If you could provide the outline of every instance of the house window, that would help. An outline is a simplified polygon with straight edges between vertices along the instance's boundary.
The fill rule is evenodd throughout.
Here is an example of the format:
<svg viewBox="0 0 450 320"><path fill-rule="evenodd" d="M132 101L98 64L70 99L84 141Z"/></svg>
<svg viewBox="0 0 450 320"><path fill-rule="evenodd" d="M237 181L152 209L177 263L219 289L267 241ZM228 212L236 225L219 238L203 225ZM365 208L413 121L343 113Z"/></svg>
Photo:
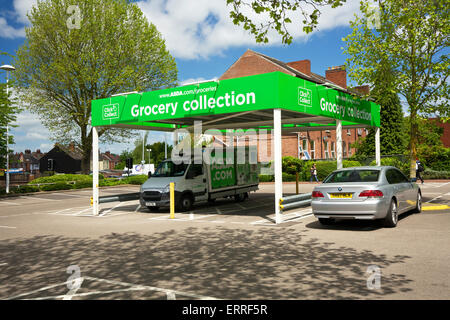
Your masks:
<svg viewBox="0 0 450 320"><path fill-rule="evenodd" d="M331 158L334 158L332 159L336 158L335 153L335 142L331 142Z"/></svg>
<svg viewBox="0 0 450 320"><path fill-rule="evenodd" d="M329 157L328 142L326 141L324 141L324 153L325 159L328 159Z"/></svg>
<svg viewBox="0 0 450 320"><path fill-rule="evenodd" d="M351 130L349 129L347 129L347 135L350 136L351 136Z"/></svg>
<svg viewBox="0 0 450 320"><path fill-rule="evenodd" d="M345 141L341 142L343 143L343 148L342 146L343 153L343 157L346 158L347 156L347 148L346 143Z"/></svg>
<svg viewBox="0 0 450 320"><path fill-rule="evenodd" d="M315 141L311 140L310 143L310 149L311 159L315 159Z"/></svg>

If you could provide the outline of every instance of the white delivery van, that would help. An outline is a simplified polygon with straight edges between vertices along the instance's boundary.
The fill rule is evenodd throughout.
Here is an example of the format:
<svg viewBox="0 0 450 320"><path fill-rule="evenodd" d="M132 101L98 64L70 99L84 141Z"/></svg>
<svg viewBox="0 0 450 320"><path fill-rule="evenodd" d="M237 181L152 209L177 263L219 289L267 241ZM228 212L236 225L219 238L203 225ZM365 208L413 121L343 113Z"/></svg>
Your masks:
<svg viewBox="0 0 450 320"><path fill-rule="evenodd" d="M207 201L212 202L218 198L232 197L237 201L242 201L248 197L249 192L258 190L259 181L258 176L259 169L256 161L256 148L249 149L248 146L245 150L245 164L238 163L236 147L234 150L234 159L226 161L225 156L221 154L216 157L213 150L206 150L210 160L206 162L204 157L199 161L194 161L193 157L189 163L176 164L171 159L163 160L148 180L141 186L140 193L140 202L141 206L145 206L151 211L155 211L162 207L170 206L170 183L175 182L175 203L177 210L186 211L190 210L193 204L200 201ZM255 160L249 163L249 155ZM219 157L224 160L218 161Z"/></svg>
<svg viewBox="0 0 450 320"><path fill-rule="evenodd" d="M133 165L133 166L129 171L127 167L126 166L123 170L122 177L132 176L137 175L148 175L149 172L154 173L154 164L135 164L137 165Z"/></svg>

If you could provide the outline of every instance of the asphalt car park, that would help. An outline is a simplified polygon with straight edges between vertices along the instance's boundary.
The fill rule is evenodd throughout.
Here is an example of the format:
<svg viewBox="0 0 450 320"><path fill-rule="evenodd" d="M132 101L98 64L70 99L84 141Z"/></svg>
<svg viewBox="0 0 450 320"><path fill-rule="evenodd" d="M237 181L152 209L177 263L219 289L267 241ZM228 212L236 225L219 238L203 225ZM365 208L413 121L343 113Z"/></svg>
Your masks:
<svg viewBox="0 0 450 320"><path fill-rule="evenodd" d="M386 229L371 221L343 221L331 226L323 226L312 216L310 206L283 212L283 223L275 225L273 209L273 184L260 184L260 190L251 194L247 201L239 202L229 199L219 200L213 205L205 203L196 205L191 212L176 212L175 219L170 219L168 210L150 212L136 201L101 204L100 216L92 216L90 204L91 190L79 190L0 198L0 299L295 299L449 299L450 227L450 182L427 182L421 186L424 205L422 214L401 214L397 228ZM100 195L112 195L139 191L138 185L101 189ZM77 290L67 286L75 279L66 269L70 266L78 266L83 281ZM370 287L370 270L380 270L380 287ZM295 193L295 184L284 184L284 194ZM300 192L310 192L315 184L300 184Z"/></svg>

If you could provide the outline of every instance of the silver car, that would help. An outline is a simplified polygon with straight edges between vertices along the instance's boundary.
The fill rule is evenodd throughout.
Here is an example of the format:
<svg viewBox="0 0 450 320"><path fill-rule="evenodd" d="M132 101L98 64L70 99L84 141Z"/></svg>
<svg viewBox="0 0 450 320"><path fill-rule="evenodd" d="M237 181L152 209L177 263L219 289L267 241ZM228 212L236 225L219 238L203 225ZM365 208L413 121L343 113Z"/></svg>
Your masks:
<svg viewBox="0 0 450 320"><path fill-rule="evenodd" d="M396 227L398 220L398 215L407 211L414 210L421 213L422 201L421 190L415 182L415 178L410 180L397 168L390 166L384 166L372 167L368 166L347 168L334 171L325 179L321 185L315 187L312 193L312 211L322 224L332 224L337 219L365 219L369 220L382 219L385 226L390 227Z"/></svg>

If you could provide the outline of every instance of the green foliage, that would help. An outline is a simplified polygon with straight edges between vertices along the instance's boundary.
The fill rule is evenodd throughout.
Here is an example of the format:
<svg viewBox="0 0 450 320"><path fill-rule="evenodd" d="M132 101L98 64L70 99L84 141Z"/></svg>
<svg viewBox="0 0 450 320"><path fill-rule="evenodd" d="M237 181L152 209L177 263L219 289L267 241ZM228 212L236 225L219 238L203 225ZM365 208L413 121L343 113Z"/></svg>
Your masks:
<svg viewBox="0 0 450 320"><path fill-rule="evenodd" d="M428 169L424 169L426 170L422 173L422 177L425 179L450 179L450 170L443 171L439 171Z"/></svg>
<svg viewBox="0 0 450 320"><path fill-rule="evenodd" d="M405 131L405 126L402 109L398 95L396 91L392 89L391 83L393 82L393 73L387 62L380 65L380 69L376 71L374 87L370 94L377 104L381 105L380 116L380 151L382 155L403 154L406 150L407 141L408 137ZM375 131L372 127L365 138L357 140L353 146L357 149L356 154L356 158L371 156L375 154Z"/></svg>
<svg viewBox="0 0 450 320"><path fill-rule="evenodd" d="M31 193L40 191L39 187L35 186L27 185L21 185L16 188L11 189L12 192L15 193Z"/></svg>
<svg viewBox="0 0 450 320"><path fill-rule="evenodd" d="M64 190L68 190L73 188L73 186L64 182L57 182L57 183L49 185L44 185L40 186L40 190L43 191L49 191Z"/></svg>
<svg viewBox="0 0 450 320"><path fill-rule="evenodd" d="M8 144L10 145L14 144L14 140L11 134L11 128L18 126L13 124L16 120L16 116L20 110L18 108L15 100L11 96L11 90L13 83L9 82L8 86L9 88L9 94L6 93L6 83L2 82L0 85L0 168L6 168L6 154L12 150L10 149L6 150L6 130L7 126L9 126L9 134ZM0 55L4 55L6 53L0 52Z"/></svg>
<svg viewBox="0 0 450 320"><path fill-rule="evenodd" d="M443 118L448 118L450 109L448 103L450 90L448 78L450 74L450 59L446 50L449 46L450 24L450 14L447 0L426 1L404 0L406 1L386 0L381 2L380 9L379 23L376 29L370 27L374 17L371 1L363 0L360 8L363 16L356 17L351 23L352 33L343 39L346 43L344 53L348 55L347 64L350 77L359 84L370 83L376 83L377 76L386 63L392 68L393 80L386 84L385 90L399 93L406 99L410 116L408 125L410 129L409 141L410 157L410 175L415 176L415 162L419 125L417 120L420 114L435 114Z"/></svg>
<svg viewBox="0 0 450 320"><path fill-rule="evenodd" d="M53 135L53 140L65 144L75 141L83 151L82 170L86 174L89 170L89 160L92 149L91 100L110 97L112 94L133 91L150 91L175 85L177 80L177 70L175 61L166 48L164 39L153 24L148 21L137 4L127 0L86 0L80 1L48 0L39 2L29 11L28 18L31 24L26 30L26 41L18 50L14 63L17 69L14 73L22 102L27 104L31 112L36 114ZM99 128L98 134L101 142L120 142L132 136L129 129ZM79 28L67 27L74 17L67 13L68 4L76 4L82 15Z"/></svg>
<svg viewBox="0 0 450 320"><path fill-rule="evenodd" d="M274 180L274 176L272 175L259 175L259 182L273 182Z"/></svg>
<svg viewBox="0 0 450 320"><path fill-rule="evenodd" d="M446 148L442 146L428 146L424 144L424 145L419 146L418 151L418 157L424 165L424 166L436 171L450 171L450 148Z"/></svg>
<svg viewBox="0 0 450 320"><path fill-rule="evenodd" d="M71 181L80 182L90 181L92 184L92 176L88 175L74 174L57 174L59 175L54 175L45 177L41 177L33 180L28 184L52 183L59 182L73 182Z"/></svg>
<svg viewBox="0 0 450 320"><path fill-rule="evenodd" d="M261 0L255 1L233 0L227 0L227 5L231 6L230 17L235 25L242 25L245 30L249 30L254 36L257 43L268 43L269 39L267 34L271 30L276 31L282 38L282 44L292 44L293 37L288 29L288 25L292 23L289 17L298 12L298 17L302 22L303 26L302 31L308 34L318 27L318 20L321 14L320 7L330 6L332 9L342 5L347 0L310 0L312 1L298 0L293 1L287 0ZM250 18L249 10L254 17L256 13L256 18Z"/></svg>
<svg viewBox="0 0 450 320"><path fill-rule="evenodd" d="M381 162L380 160L382 166L393 166L397 168L401 171L407 176L409 175L409 162L402 161L401 159L393 157L384 157L386 158L381 158ZM370 164L370 166L376 166L376 162L374 159Z"/></svg>
<svg viewBox="0 0 450 320"><path fill-rule="evenodd" d="M149 152L150 154L150 163L155 164L155 169L160 162L164 160L165 156L165 142L156 142L152 144L148 144L149 136L150 132L147 131L144 136L144 158L146 163L149 163ZM140 138L136 139L135 144L135 148L131 154L127 151L121 152L125 155L131 155L134 164L141 163L142 159L142 146L143 140L141 136ZM167 148L167 152L169 159L171 154L172 146L168 145ZM147 151L147 149L151 149L151 152Z"/></svg>
<svg viewBox="0 0 450 320"><path fill-rule="evenodd" d="M295 175L296 172L301 172L302 168L303 167L305 162L303 160L290 156L284 156L286 157L282 157L282 171L285 173L291 174Z"/></svg>

